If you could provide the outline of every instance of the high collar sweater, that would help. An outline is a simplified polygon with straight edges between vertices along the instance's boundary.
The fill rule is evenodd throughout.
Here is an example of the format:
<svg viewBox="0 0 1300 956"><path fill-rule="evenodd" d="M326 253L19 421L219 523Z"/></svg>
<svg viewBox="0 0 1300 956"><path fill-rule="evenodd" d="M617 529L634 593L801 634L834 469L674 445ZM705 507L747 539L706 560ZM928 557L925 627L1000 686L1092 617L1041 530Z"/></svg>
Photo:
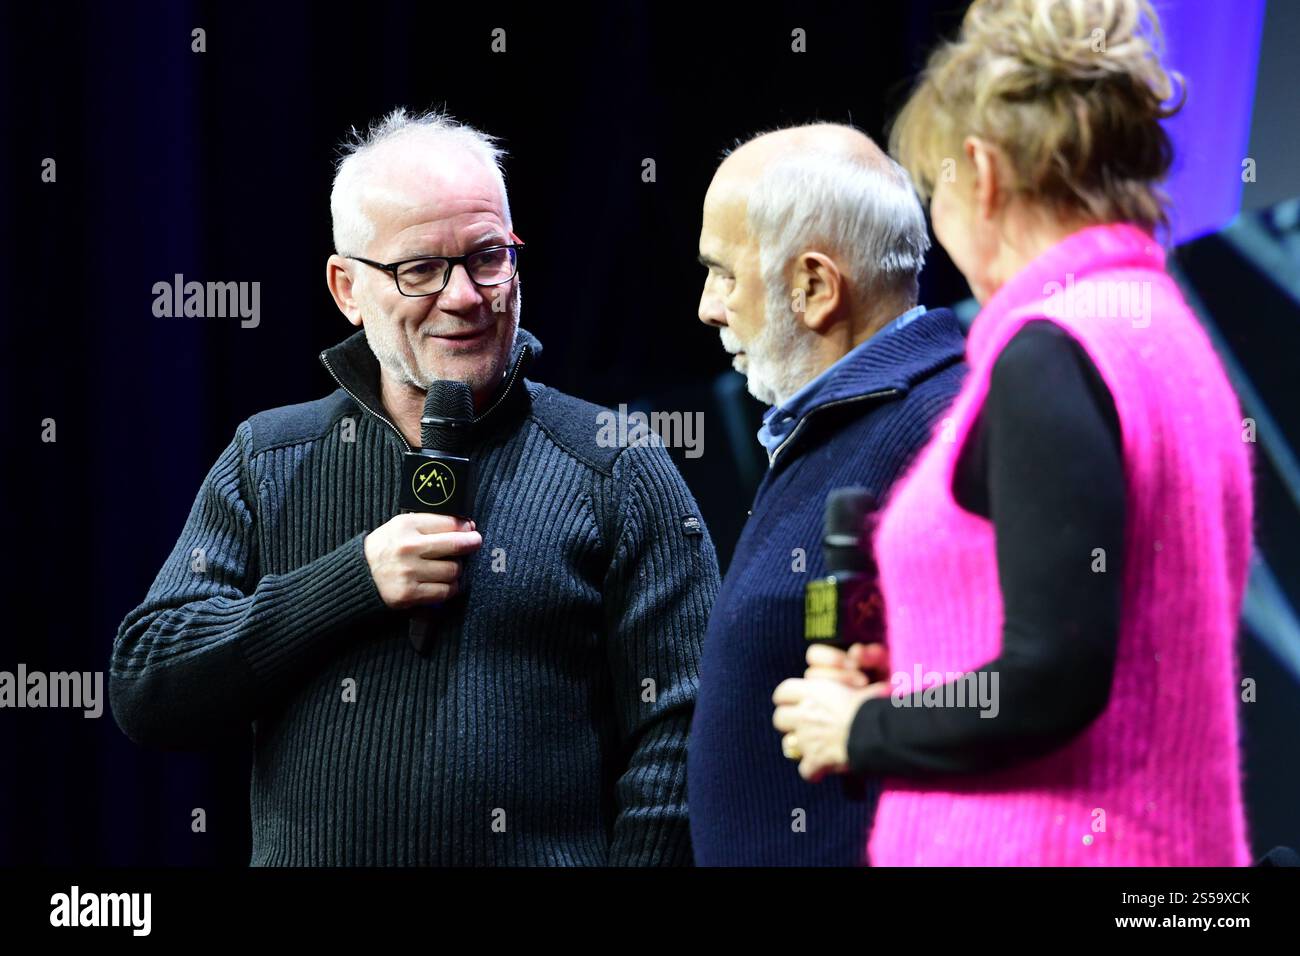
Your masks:
<svg viewBox="0 0 1300 956"><path fill-rule="evenodd" d="M361 331L320 355L338 387L323 399L257 413L243 423L204 480L179 538L142 604L128 614L117 633L110 670L110 698L116 722L138 744L194 749L224 735L253 732L252 865L665 865L691 862L685 798L686 735L696 694L699 649L718 582L715 552L690 494L661 444L614 446L598 442L601 409L524 378L538 341L522 329L497 398L474 420L469 453L477 473L473 517L483 538L481 550L463 560L460 595L434 609L435 636L429 657L417 656L408 639L409 614L389 609L380 597L364 555L364 536L397 514L402 455L409 447L380 401L378 364Z"/></svg>

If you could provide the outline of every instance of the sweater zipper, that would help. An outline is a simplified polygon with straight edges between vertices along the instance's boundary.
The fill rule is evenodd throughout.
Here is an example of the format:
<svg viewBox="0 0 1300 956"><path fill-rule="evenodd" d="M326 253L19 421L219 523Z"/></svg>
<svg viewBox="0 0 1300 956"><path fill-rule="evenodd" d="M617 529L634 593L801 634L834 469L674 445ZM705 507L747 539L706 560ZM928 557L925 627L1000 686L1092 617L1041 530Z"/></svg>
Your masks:
<svg viewBox="0 0 1300 956"><path fill-rule="evenodd" d="M497 409L511 393L527 352L531 347L525 344L521 349L512 369L507 384L493 404L480 415L476 416L473 420L473 424L477 425L485 419Z"/></svg>
<svg viewBox="0 0 1300 956"><path fill-rule="evenodd" d="M359 398L339 377L332 368L326 355L322 352L320 359L333 379L358 405L387 425L407 450L414 450L400 430L385 416L376 411ZM493 404L481 414L472 419L475 426L497 409L510 393L513 388L524 359L524 351L530 347L525 345L515 362L506 386Z"/></svg>
<svg viewBox="0 0 1300 956"><path fill-rule="evenodd" d="M410 444L400 430L385 416L377 412L364 402L345 384L341 380L331 366L326 356L323 352L320 357L327 370L341 388L361 407L387 425L398 438L404 448L412 450Z"/></svg>
<svg viewBox="0 0 1300 956"><path fill-rule="evenodd" d="M855 402L882 398L900 394L902 390L898 388L890 388L839 400L828 402L812 409L802 417L788 436L769 456L769 469L773 468L778 456L794 439L802 429L805 423L814 415L822 410Z"/></svg>

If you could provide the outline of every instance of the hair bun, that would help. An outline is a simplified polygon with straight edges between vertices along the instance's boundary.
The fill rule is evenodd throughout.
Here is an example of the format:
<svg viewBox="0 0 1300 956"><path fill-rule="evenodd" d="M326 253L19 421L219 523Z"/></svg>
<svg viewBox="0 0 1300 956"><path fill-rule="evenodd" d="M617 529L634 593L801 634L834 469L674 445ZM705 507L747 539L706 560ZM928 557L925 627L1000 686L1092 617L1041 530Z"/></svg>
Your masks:
<svg viewBox="0 0 1300 956"><path fill-rule="evenodd" d="M1008 189L1039 203L1092 222L1130 221L1150 230L1167 222L1167 198L1159 188L1172 162L1172 146L1161 121L1178 111L1186 94L1178 74L1165 71L1160 61L1160 22L1149 0L975 0L967 11L958 38L936 48L917 87L891 130L891 149L909 171L923 197L929 196L945 164L961 162L963 138L973 134L1000 148L1008 158Z"/></svg>
<svg viewBox="0 0 1300 956"><path fill-rule="evenodd" d="M1159 35L1154 26L1157 20L1147 0L977 0L968 11L962 30L966 40L983 48L990 61L990 72L1004 81L1004 93L1013 97L1056 85L1093 83L1117 79L1126 85L1144 86L1158 105L1174 96L1174 81L1161 65Z"/></svg>

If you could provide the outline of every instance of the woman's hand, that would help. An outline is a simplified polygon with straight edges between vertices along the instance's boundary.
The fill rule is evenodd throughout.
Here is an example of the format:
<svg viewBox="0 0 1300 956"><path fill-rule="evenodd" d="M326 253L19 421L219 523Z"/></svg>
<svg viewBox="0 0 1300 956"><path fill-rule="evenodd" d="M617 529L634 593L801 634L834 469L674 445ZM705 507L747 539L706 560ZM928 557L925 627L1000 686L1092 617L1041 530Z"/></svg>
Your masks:
<svg viewBox="0 0 1300 956"><path fill-rule="evenodd" d="M776 729L783 732L782 747L787 758L799 760L799 773L806 781L817 782L829 773L842 773L848 770L848 738L853 719L858 709L866 700L890 694L890 685L884 681L870 683L857 671L864 686L850 686L850 680L837 674L834 679L788 678L778 686L773 695L774 711L773 722ZM810 664L814 648L809 648Z"/></svg>
<svg viewBox="0 0 1300 956"><path fill-rule="evenodd" d="M888 652L885 646L879 643L852 645L847 652L831 645L814 643L809 645L806 655L807 668L804 677L808 679L824 679L835 680L848 686L862 688L874 681L886 680L888 673Z"/></svg>

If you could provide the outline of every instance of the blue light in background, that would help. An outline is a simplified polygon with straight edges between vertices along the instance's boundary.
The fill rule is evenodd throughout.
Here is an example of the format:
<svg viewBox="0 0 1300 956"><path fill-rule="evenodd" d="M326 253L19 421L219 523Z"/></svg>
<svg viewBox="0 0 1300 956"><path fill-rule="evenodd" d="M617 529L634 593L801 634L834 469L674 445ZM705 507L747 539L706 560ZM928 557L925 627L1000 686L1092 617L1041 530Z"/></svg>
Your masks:
<svg viewBox="0 0 1300 956"><path fill-rule="evenodd" d="M1266 0L1165 0L1156 4L1166 42L1165 66L1181 73L1187 85L1187 101L1180 113L1165 122L1175 149L1174 165L1165 186L1172 199L1171 222L1173 243L1178 244L1224 227L1240 210L1242 187L1242 161L1248 157L1253 105Z"/></svg>

